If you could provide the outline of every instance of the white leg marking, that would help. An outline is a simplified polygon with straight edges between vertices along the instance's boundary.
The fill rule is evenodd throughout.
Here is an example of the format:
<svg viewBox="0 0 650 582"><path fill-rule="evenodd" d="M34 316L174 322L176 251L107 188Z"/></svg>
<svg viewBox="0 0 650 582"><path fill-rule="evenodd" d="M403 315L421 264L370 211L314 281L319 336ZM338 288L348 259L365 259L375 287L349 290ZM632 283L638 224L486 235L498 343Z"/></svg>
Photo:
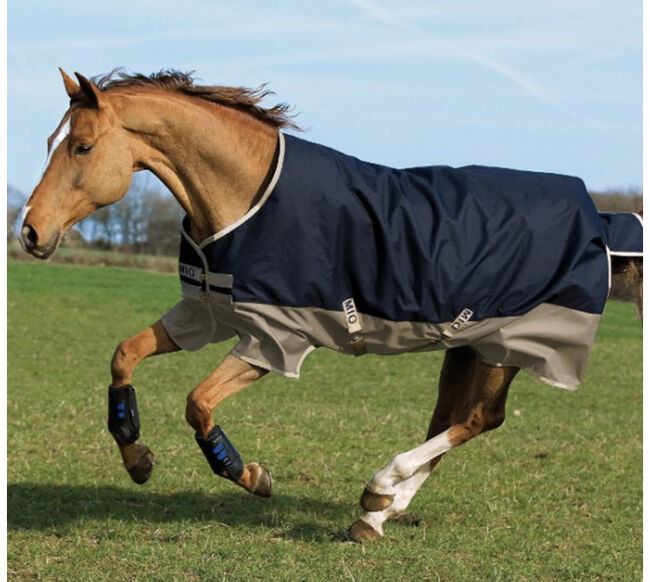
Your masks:
<svg viewBox="0 0 650 582"><path fill-rule="evenodd" d="M397 490L393 504L382 512L388 517L401 513L406 510L413 497L431 473L430 463L428 462L417 471L409 478L396 486Z"/></svg>
<svg viewBox="0 0 650 582"><path fill-rule="evenodd" d="M377 473L368 484L367 489L373 493L384 495L396 495L395 485L407 479L413 475L428 462L451 449L452 445L449 439L450 428L443 432L427 441L423 444L407 452L399 454L384 468Z"/></svg>
<svg viewBox="0 0 650 582"><path fill-rule="evenodd" d="M359 518L360 520L365 522L381 536L383 536L383 522L387 519L382 516L383 512L368 512Z"/></svg>
<svg viewBox="0 0 650 582"><path fill-rule="evenodd" d="M416 492L417 492L431 472L428 462L418 470L409 478L395 485L394 489L395 493L395 497L393 503L387 508L381 511L371 512L367 512L359 518L368 524L379 534L383 536L383 523L392 516L397 515L406 510Z"/></svg>

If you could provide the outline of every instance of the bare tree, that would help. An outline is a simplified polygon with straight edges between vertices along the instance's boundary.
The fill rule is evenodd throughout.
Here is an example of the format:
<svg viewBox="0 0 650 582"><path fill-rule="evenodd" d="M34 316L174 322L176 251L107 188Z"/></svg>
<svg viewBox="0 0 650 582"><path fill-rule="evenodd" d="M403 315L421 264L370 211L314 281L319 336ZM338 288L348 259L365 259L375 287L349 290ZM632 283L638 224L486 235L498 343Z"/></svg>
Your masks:
<svg viewBox="0 0 650 582"><path fill-rule="evenodd" d="M179 244L179 231L182 214L182 211L175 200L169 195L159 195L151 199L151 209L149 221L147 227L147 237L146 252L157 255L174 255L178 252Z"/></svg>
<svg viewBox="0 0 650 582"><path fill-rule="evenodd" d="M179 228L182 212L174 199L168 194L150 187L147 180L134 181L129 191L122 200L111 206L103 208L81 222L79 228L85 240L95 248L118 249L130 252L164 255L172 255L177 252L179 241Z"/></svg>
<svg viewBox="0 0 650 582"><path fill-rule="evenodd" d="M592 192L590 194L597 208L602 212L638 212L642 205L642 192L637 189L630 189L628 190L611 190L600 193Z"/></svg>

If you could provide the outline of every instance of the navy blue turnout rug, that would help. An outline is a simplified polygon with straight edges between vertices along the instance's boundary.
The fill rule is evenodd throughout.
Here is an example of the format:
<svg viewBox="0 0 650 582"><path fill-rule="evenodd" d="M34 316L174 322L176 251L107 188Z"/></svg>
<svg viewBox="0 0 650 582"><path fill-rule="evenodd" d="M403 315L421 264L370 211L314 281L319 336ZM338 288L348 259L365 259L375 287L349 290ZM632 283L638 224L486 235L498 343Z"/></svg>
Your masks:
<svg viewBox="0 0 650 582"><path fill-rule="evenodd" d="M572 389L580 383L610 287L610 255L642 256L642 222L636 214L598 214L581 179L562 175L477 166L454 168L445 166L399 169L368 163L323 146L280 133L278 162L273 178L262 198L241 220L198 244L190 238L187 218L182 227L180 266L183 300L162 318L168 333L181 348L190 350L237 335L240 340L232 354L253 364L293 377L298 376L303 359L313 348L322 346L357 355L367 352L387 354L470 345L482 359L491 364L521 367L551 384Z"/></svg>

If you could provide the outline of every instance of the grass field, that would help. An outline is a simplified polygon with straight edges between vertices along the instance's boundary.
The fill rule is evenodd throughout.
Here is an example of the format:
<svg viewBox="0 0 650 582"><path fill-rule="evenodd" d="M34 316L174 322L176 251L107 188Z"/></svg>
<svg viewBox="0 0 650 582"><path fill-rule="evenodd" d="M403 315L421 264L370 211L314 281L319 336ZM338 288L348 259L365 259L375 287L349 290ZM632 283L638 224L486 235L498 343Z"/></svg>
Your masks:
<svg viewBox="0 0 650 582"><path fill-rule="evenodd" d="M136 376L143 439L157 455L152 479L142 487L131 483L105 424L110 357L117 343L153 322L178 299L178 285L175 276L122 269L9 262L8 269L8 580L123 581L275 580L332 580L549 581L640 580L642 559L642 448L641 327L630 304L609 303L583 387L575 394L551 388L523 374L513 383L505 426L450 452L411 504L411 523L386 524L386 538L373 544L344 543L343 530L362 512L356 503L366 481L396 453L410 448L422 440L435 402L435 384L442 359L441 353L354 359L320 349L306 360L300 382L270 376L221 405L215 416L247 461L256 460L268 465L275 475L275 495L270 500L254 497L210 472L183 417L186 393L208 373L232 347L232 343L210 346L198 353L180 353L152 359L139 366Z"/></svg>

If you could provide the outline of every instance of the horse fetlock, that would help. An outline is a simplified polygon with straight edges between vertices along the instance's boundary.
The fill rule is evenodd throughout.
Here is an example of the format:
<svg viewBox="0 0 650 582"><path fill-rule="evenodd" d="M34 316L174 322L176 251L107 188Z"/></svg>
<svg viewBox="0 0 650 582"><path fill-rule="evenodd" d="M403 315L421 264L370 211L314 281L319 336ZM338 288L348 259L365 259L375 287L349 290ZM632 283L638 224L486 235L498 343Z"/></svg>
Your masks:
<svg viewBox="0 0 650 582"><path fill-rule="evenodd" d="M393 458L390 463L376 474L366 486L366 490L376 495L394 495L394 489L396 485L409 478L419 467L413 463L410 456L406 453L401 453Z"/></svg>
<svg viewBox="0 0 650 582"><path fill-rule="evenodd" d="M151 450L144 444L132 443L120 448L124 465L127 471L134 482L138 484L143 484L148 480L152 473L154 464L154 456Z"/></svg>

